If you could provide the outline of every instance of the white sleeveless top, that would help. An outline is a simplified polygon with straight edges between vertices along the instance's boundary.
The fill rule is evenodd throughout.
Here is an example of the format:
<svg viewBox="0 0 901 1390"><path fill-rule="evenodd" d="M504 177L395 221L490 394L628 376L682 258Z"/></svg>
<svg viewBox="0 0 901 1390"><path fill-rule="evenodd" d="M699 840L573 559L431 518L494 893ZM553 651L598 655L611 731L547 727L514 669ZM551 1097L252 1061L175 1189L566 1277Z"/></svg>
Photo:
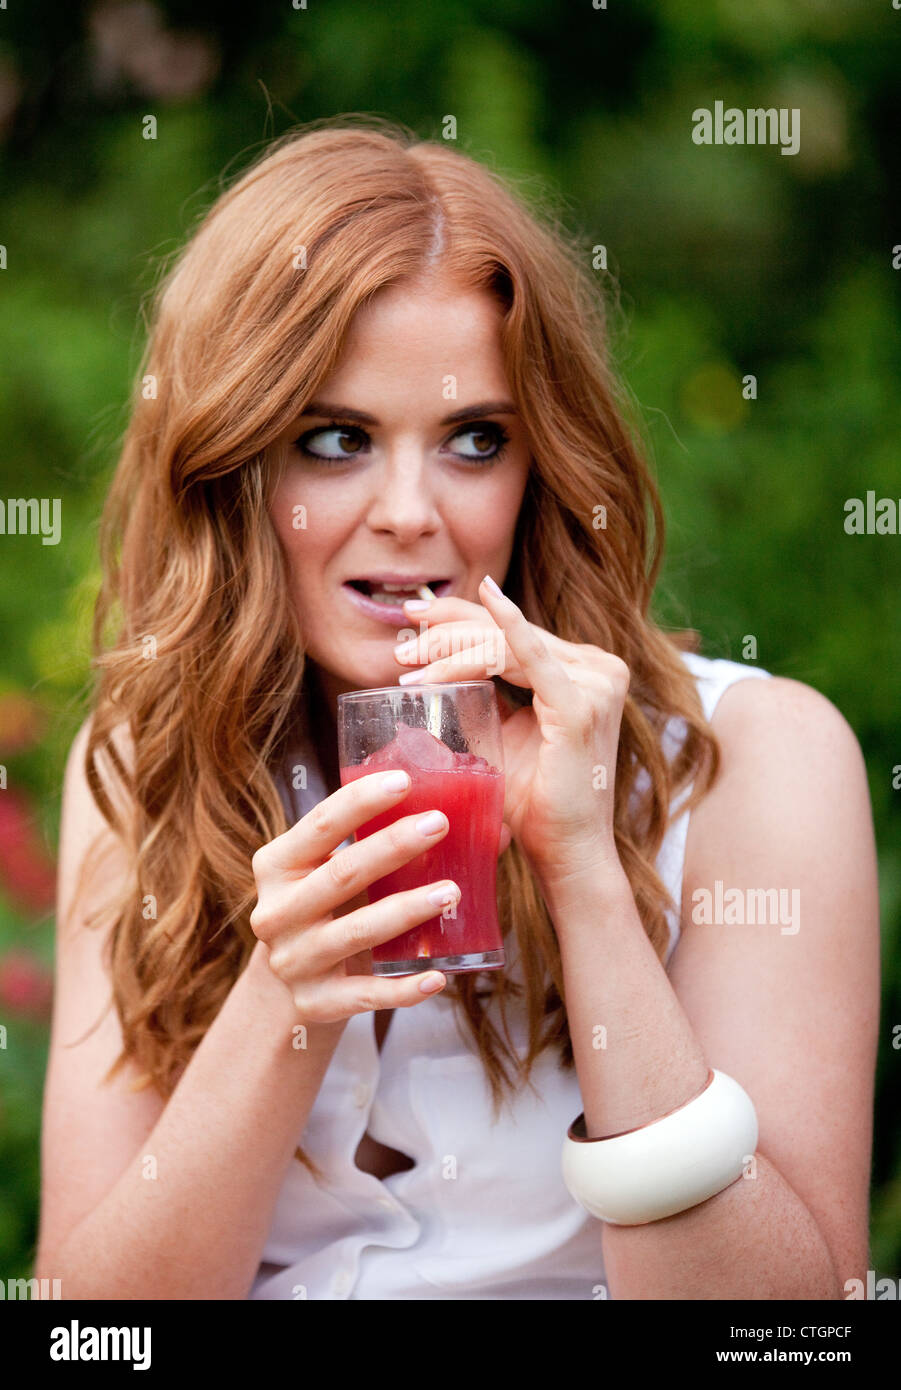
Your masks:
<svg viewBox="0 0 901 1390"><path fill-rule="evenodd" d="M556 1049L542 1053L512 1105L505 1100L496 1123L481 1062L457 1022L453 1000L442 994L410 1009L396 1009L380 1055L376 1044L374 1012L352 1016L346 1024L299 1142L327 1177L319 1185L300 1161L293 1159L278 1198L251 1299L594 1299L607 1297L600 1224L574 1201L563 1183L560 1152L567 1129L584 1108L575 1070L560 1070ZM708 721L723 691L736 681L771 673L734 662L682 654L695 679ZM415 1166L381 1180L356 1168L353 1158L367 1129L375 1140L410 1156ZM684 812L671 823L657 859L657 870L679 907L688 818ZM290 818L295 821L327 794L313 751L306 748L296 759L307 767L307 787L294 793L286 780L280 788ZM513 1044L525 1055L528 1029L515 999L506 1005ZM508 972L520 979L515 939L505 941ZM670 940L666 965L679 937L679 914L669 913ZM680 720L663 738L668 756L678 747Z"/></svg>

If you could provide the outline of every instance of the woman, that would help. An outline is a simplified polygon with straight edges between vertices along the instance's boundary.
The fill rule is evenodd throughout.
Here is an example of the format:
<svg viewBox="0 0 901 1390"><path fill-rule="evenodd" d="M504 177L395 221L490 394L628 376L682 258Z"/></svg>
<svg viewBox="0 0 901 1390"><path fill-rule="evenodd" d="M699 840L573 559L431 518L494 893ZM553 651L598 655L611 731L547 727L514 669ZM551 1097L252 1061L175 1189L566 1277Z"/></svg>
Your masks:
<svg viewBox="0 0 901 1390"><path fill-rule="evenodd" d="M840 714L812 688L734 663L705 660L648 618L663 525L656 492L621 413L603 350L603 318L576 248L475 161L376 120L327 121L281 139L216 202L163 282L103 531L105 582L95 620L99 689L70 753L64 789L55 1013L45 1100L39 1275L62 1278L65 1298L835 1298L867 1268L868 1189L878 994L876 867L866 780L858 744ZM501 635L506 797L498 889L508 968L469 976L372 977L368 949L437 914L424 889L366 907L366 885L438 842L448 827L410 817L354 846L353 830L406 795L369 775L341 789L335 759L336 694L414 680L485 679ZM627 1211L630 1130L669 1143L671 1111L703 1159L703 1190L675 1192L686 1166L665 1146ZM758 1139L717 1169L726 1085ZM382 586L424 580L438 597L401 608ZM590 1168L563 1181L563 1140ZM750 903L791 907L755 920Z"/></svg>

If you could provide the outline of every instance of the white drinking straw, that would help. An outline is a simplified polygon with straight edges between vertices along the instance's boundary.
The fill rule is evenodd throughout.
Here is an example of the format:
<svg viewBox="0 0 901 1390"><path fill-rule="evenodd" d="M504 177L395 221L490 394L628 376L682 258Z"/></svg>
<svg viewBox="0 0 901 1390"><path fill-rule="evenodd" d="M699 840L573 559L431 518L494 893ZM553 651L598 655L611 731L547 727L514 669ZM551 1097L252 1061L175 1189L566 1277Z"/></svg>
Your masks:
<svg viewBox="0 0 901 1390"><path fill-rule="evenodd" d="M435 692L428 695L428 714L427 719L429 731L437 738L441 739L440 724L440 696ZM427 584L423 584L417 587L418 596L425 600L434 600L436 596Z"/></svg>

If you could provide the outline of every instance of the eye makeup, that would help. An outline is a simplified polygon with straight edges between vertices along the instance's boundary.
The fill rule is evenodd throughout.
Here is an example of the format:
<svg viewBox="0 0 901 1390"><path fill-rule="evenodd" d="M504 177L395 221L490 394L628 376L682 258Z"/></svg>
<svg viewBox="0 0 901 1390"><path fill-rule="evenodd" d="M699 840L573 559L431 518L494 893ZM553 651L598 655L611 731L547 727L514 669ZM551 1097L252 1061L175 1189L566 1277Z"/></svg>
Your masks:
<svg viewBox="0 0 901 1390"><path fill-rule="evenodd" d="M360 454L369 452L370 437L357 423L336 418L305 431L293 441L293 446L306 457L321 463L340 463L354 458ZM455 457L471 467L478 468L496 462L502 456L510 438L508 431L494 420L476 420L458 428L449 438L448 442L467 435L481 435L493 443L493 453L462 453L451 450ZM320 451L312 445L319 436L335 436L353 444L348 451L342 449L337 452Z"/></svg>

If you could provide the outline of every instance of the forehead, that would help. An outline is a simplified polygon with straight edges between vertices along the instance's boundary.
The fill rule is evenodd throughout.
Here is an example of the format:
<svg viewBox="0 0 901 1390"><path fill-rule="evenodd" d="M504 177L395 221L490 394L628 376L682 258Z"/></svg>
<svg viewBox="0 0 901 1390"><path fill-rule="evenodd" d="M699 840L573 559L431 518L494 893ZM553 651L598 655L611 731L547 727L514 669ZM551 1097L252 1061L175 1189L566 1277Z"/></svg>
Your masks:
<svg viewBox="0 0 901 1390"><path fill-rule="evenodd" d="M345 346L343 361L378 347L380 352L400 353L425 352L432 356L446 349L459 353L461 349L499 358L502 311L495 299L487 291L477 290L440 279L431 278L423 281L405 282L379 290L355 315Z"/></svg>

